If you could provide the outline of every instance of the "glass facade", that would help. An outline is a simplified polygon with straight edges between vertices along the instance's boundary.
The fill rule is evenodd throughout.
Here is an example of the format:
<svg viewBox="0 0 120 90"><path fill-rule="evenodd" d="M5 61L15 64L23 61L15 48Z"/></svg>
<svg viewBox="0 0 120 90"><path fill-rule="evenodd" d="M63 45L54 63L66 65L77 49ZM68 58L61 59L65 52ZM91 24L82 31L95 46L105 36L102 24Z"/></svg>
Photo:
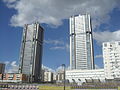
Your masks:
<svg viewBox="0 0 120 90"><path fill-rule="evenodd" d="M70 65L71 69L93 69L94 67L93 52L92 34L90 22L90 15L80 15L78 16L72 16L70 19Z"/></svg>
<svg viewBox="0 0 120 90"><path fill-rule="evenodd" d="M25 25L23 33L22 45L21 49L20 62L21 60L20 67L20 72L24 74L26 74L33 80L31 81L36 81L40 79L40 71L41 67L42 55L42 51L43 35L43 30L38 23L34 23L36 24L26 25Z"/></svg>

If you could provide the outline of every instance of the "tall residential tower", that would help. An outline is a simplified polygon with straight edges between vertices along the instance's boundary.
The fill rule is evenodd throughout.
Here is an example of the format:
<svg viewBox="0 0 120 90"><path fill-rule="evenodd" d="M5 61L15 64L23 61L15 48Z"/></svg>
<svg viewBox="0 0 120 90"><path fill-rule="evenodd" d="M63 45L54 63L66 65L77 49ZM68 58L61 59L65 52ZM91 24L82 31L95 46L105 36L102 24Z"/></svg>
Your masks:
<svg viewBox="0 0 120 90"><path fill-rule="evenodd" d="M88 14L84 15L72 16L70 19L70 68L73 69L82 69L80 70L87 69L94 69L94 64L93 49L93 42L92 33L91 24L90 15L86 15Z"/></svg>
<svg viewBox="0 0 120 90"><path fill-rule="evenodd" d="M29 79L29 82L39 82L41 77L40 76L41 67L42 55L43 39L43 28L38 24L40 23L36 23L29 25L25 25L23 32L22 43L21 51L20 60L21 61L19 70L21 74L22 73L28 75Z"/></svg>

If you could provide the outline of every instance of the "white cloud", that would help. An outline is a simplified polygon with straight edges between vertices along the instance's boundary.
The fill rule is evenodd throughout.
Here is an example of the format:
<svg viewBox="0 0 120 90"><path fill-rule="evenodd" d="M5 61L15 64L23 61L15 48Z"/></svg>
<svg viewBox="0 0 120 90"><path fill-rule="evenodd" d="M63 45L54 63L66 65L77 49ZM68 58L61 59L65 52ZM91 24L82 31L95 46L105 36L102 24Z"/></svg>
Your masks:
<svg viewBox="0 0 120 90"><path fill-rule="evenodd" d="M18 73L18 69L19 67L16 61L11 61L13 62L7 61L5 61L6 66L4 67L6 67L5 72L8 73Z"/></svg>
<svg viewBox="0 0 120 90"><path fill-rule="evenodd" d="M16 61L12 61L14 62L11 62L11 66L15 67L14 66L16 67L17 66Z"/></svg>
<svg viewBox="0 0 120 90"><path fill-rule="evenodd" d="M6 61L4 62L6 66L11 62L8 61Z"/></svg>
<svg viewBox="0 0 120 90"><path fill-rule="evenodd" d="M98 42L97 43L101 45L101 43L111 41L120 41L120 30L119 30L112 32L108 31L100 32L94 32L93 37L94 35L94 39Z"/></svg>
<svg viewBox="0 0 120 90"><path fill-rule="evenodd" d="M120 0L2 0L6 3L9 8L13 8L18 12L12 16L11 20L11 24L14 26L24 26L22 25L32 23L37 20L38 21L41 23L44 23L52 25L61 25L63 19L67 19L72 15L88 13L91 14L93 20L92 20L94 25L92 26L99 26L101 23L106 22L108 21L110 17L109 14L113 9L118 7L120 3Z"/></svg>
<svg viewBox="0 0 120 90"><path fill-rule="evenodd" d="M95 64L95 69L100 69L100 67L99 66Z"/></svg>
<svg viewBox="0 0 120 90"><path fill-rule="evenodd" d="M42 70L54 72L56 71L46 66L42 65Z"/></svg>
<svg viewBox="0 0 120 90"><path fill-rule="evenodd" d="M49 40L44 40L44 43L46 44L53 45L48 49L53 50L65 50L69 52L69 44L60 39L56 40L48 39Z"/></svg>
<svg viewBox="0 0 120 90"><path fill-rule="evenodd" d="M56 70L56 72L62 72L64 68L61 66L59 66Z"/></svg>
<svg viewBox="0 0 120 90"><path fill-rule="evenodd" d="M54 40L48 39L50 40L45 40L43 41L47 44L59 45L63 45L65 43L61 40Z"/></svg>
<svg viewBox="0 0 120 90"><path fill-rule="evenodd" d="M64 67L62 65L60 66L56 69L56 71L57 73L62 72L64 71ZM70 66L66 67L65 65L65 70L70 70Z"/></svg>
<svg viewBox="0 0 120 90"><path fill-rule="evenodd" d="M54 46L56 47L51 47L50 50L64 50L66 48L63 46Z"/></svg>
<svg viewBox="0 0 120 90"><path fill-rule="evenodd" d="M104 56L102 55L96 55L95 58L102 58Z"/></svg>
<svg viewBox="0 0 120 90"><path fill-rule="evenodd" d="M67 42L65 46L67 47L65 47L68 52L70 51L70 46Z"/></svg>
<svg viewBox="0 0 120 90"><path fill-rule="evenodd" d="M66 44L59 46L54 46L49 49L51 50L67 50L65 51L69 52L69 44L67 42Z"/></svg>

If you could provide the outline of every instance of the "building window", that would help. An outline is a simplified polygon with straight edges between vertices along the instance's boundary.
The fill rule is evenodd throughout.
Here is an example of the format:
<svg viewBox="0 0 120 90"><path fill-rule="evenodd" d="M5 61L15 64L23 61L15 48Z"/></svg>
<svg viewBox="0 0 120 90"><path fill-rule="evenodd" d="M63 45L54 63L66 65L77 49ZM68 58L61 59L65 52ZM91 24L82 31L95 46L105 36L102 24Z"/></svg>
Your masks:
<svg viewBox="0 0 120 90"><path fill-rule="evenodd" d="M107 44L104 44L104 47L107 47Z"/></svg>
<svg viewBox="0 0 120 90"><path fill-rule="evenodd" d="M118 45L120 45L120 42L118 42Z"/></svg>
<svg viewBox="0 0 120 90"><path fill-rule="evenodd" d="M109 46L112 47L112 45Z"/></svg>

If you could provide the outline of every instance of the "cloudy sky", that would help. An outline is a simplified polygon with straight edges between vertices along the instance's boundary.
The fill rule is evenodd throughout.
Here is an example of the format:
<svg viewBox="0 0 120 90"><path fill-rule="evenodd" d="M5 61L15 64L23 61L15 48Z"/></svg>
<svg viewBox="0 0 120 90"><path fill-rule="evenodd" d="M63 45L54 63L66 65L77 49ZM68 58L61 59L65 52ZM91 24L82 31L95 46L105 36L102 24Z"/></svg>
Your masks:
<svg viewBox="0 0 120 90"><path fill-rule="evenodd" d="M120 40L120 0L0 0L0 61L3 62L7 62L11 68L14 68L19 62L19 55L20 47L21 43L22 31L24 24L30 24L36 21L39 21L44 29L45 29L44 45L43 58L43 64L49 67L54 69L58 67L62 64L65 63L68 67L69 65L69 17L73 15L83 14L87 13L91 15L92 20L92 24L94 40L94 48L95 62L97 66L102 67L103 67L102 58L102 46L101 48L102 42L108 41L119 40Z"/></svg>

